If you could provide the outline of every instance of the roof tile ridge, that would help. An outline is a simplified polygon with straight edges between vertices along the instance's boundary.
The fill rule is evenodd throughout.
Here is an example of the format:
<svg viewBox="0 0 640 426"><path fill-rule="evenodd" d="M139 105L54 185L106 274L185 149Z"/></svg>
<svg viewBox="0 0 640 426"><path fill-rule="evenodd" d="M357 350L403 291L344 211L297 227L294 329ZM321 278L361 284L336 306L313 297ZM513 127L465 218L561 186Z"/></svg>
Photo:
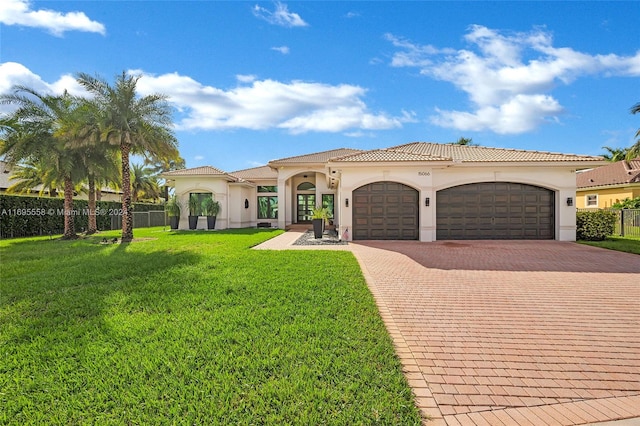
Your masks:
<svg viewBox="0 0 640 426"><path fill-rule="evenodd" d="M355 151L364 152L364 150L357 150L359 149L340 147L342 148L336 148L322 151L305 154L296 155L283 158L275 159L268 162L270 163L275 162L275 163L292 159L300 157L305 157L317 155L327 153L334 151L347 150L351 150Z"/></svg>
<svg viewBox="0 0 640 426"><path fill-rule="evenodd" d="M402 150L397 147L392 147L390 148L384 149L385 151L397 153L404 154L414 155L427 158L431 158L444 159L450 160L453 158L443 156L426 153L418 153L406 151Z"/></svg>

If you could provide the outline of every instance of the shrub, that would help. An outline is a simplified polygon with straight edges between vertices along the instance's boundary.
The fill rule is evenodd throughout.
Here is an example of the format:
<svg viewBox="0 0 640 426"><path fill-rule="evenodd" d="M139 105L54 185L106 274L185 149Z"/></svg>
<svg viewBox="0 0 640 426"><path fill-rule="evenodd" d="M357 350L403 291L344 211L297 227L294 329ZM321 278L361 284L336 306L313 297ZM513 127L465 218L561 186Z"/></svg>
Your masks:
<svg viewBox="0 0 640 426"><path fill-rule="evenodd" d="M62 213L64 208L64 200L60 198L37 197L16 195L10 195L0 194L0 238L9 238L62 233L64 228L64 217ZM100 213L96 216L98 230L112 230L112 216L121 214L122 204L118 202L100 201L96 203ZM86 200L74 200L74 220L76 232L81 232L88 227L88 206ZM163 210L163 206L159 204L134 204L134 211Z"/></svg>
<svg viewBox="0 0 640 426"><path fill-rule="evenodd" d="M577 227L577 240L596 241L601 241L614 233L617 216L615 212L607 210L595 210L591 211L583 211L577 212L577 219L576 223Z"/></svg>

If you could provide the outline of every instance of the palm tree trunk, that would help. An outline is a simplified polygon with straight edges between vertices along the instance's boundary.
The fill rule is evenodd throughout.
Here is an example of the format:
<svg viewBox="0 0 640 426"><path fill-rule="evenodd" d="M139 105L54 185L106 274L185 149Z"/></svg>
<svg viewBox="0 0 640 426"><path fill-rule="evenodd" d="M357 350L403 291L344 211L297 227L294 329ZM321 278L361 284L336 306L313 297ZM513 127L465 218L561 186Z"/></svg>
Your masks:
<svg viewBox="0 0 640 426"><path fill-rule="evenodd" d="M73 183L71 178L68 174L64 179L64 230L63 239L76 239L77 237L75 230L74 222L73 201Z"/></svg>
<svg viewBox="0 0 640 426"><path fill-rule="evenodd" d="M96 200L95 177L93 174L89 174L88 179L89 194L88 195L88 208L89 212L88 219L88 225L87 234L94 234L97 230L96 205Z"/></svg>
<svg viewBox="0 0 640 426"><path fill-rule="evenodd" d="M131 194L130 171L130 167L129 158L131 145L130 142L130 135L125 132L124 139L120 145L122 161L122 189L123 193L122 212L122 233L121 242L131 242L133 238L133 213L131 210Z"/></svg>

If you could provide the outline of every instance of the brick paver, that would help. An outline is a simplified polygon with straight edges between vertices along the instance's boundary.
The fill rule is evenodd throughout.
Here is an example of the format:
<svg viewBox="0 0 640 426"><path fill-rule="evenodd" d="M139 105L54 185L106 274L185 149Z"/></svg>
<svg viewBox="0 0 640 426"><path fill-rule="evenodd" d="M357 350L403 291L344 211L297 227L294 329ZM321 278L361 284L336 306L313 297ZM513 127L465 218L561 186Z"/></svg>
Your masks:
<svg viewBox="0 0 640 426"><path fill-rule="evenodd" d="M640 256L557 241L512 242L508 241L437 242L433 243L371 241L348 245L357 257L394 342L421 411L433 419L425 424L468 425L573 425L640 417Z"/></svg>

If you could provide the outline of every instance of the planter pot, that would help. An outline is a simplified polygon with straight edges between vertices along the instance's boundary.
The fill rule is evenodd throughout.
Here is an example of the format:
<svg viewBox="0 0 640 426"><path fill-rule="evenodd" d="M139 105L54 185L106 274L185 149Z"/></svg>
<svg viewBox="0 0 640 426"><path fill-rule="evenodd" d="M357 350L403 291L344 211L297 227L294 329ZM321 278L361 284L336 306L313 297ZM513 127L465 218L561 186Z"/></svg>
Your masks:
<svg viewBox="0 0 640 426"><path fill-rule="evenodd" d="M195 230L197 227L198 220L199 216L193 216L189 215L188 217L189 225L189 229L191 230Z"/></svg>
<svg viewBox="0 0 640 426"><path fill-rule="evenodd" d="M207 229L211 230L215 229L216 220L216 216L207 216Z"/></svg>
<svg viewBox="0 0 640 426"><path fill-rule="evenodd" d="M314 233L314 238L318 239L322 238L323 231L324 219L313 219L312 221Z"/></svg>
<svg viewBox="0 0 640 426"><path fill-rule="evenodd" d="M179 221L179 217L177 216L170 216L170 226L172 230L176 230L178 229Z"/></svg>

